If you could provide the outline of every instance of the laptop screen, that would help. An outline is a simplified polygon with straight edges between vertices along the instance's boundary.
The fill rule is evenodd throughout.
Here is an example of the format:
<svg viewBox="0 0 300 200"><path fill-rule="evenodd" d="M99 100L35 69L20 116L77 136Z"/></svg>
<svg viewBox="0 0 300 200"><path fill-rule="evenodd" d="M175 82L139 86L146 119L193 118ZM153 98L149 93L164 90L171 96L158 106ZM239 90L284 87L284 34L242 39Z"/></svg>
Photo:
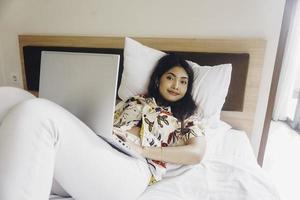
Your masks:
<svg viewBox="0 0 300 200"><path fill-rule="evenodd" d="M95 133L104 137L110 137L112 133L114 107L116 98L117 82L119 62L119 55L90 53L81 53L49 51L43 51L41 59L40 84L39 87L39 97L53 101L72 113L91 128Z"/></svg>

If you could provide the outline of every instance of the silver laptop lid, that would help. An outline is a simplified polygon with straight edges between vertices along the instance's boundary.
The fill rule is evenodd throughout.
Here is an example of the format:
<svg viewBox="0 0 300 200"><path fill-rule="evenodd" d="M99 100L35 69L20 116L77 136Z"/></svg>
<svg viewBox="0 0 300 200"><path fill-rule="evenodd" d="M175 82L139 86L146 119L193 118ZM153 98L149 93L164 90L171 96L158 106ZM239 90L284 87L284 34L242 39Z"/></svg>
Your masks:
<svg viewBox="0 0 300 200"><path fill-rule="evenodd" d="M43 51L41 58L40 84L39 87L39 97L48 99L60 105L72 113L85 123L96 133L107 138L111 137L112 132L114 108L116 97L117 82L119 62L119 55L88 53L77 53L50 51Z"/></svg>

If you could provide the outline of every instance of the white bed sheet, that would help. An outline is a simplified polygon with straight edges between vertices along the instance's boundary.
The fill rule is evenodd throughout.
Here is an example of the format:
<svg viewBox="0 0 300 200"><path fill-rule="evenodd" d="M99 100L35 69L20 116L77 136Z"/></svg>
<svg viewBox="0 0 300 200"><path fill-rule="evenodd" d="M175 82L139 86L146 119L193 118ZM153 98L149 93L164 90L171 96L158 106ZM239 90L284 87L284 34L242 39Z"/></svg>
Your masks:
<svg viewBox="0 0 300 200"><path fill-rule="evenodd" d="M171 172L161 181L149 187L139 199L140 200L213 200L275 200L280 199L278 194L273 184L258 164L255 157L248 138L244 132L223 127L222 130L209 130L207 136L207 148L205 156L201 164L192 167L181 171ZM52 196L50 200L72 200L72 198L61 198L57 196Z"/></svg>

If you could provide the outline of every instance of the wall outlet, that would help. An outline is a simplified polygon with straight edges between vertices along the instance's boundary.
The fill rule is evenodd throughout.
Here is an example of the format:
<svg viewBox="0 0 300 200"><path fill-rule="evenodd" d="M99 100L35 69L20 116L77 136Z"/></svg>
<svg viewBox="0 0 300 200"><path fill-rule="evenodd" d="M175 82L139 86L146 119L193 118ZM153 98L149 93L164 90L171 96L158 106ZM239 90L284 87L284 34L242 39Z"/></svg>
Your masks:
<svg viewBox="0 0 300 200"><path fill-rule="evenodd" d="M18 73L11 73L10 76L10 82L13 84L18 84L19 82L19 78L17 74Z"/></svg>

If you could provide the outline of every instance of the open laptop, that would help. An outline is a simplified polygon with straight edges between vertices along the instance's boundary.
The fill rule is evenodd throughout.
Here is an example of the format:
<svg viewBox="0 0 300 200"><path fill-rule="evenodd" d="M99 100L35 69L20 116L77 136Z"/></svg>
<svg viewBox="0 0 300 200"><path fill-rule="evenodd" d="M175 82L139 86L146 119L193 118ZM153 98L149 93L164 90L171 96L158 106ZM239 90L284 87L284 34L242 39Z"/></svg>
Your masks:
<svg viewBox="0 0 300 200"><path fill-rule="evenodd" d="M109 54L87 53L62 52L56 51L42 51L41 60L40 80L39 85L39 97L47 99L52 101L63 107L72 113L88 126L98 135L107 141L114 147L126 154L135 157L140 158L142 157L132 150L123 142L121 138L113 134L113 122L116 96L119 62L119 55Z"/></svg>

